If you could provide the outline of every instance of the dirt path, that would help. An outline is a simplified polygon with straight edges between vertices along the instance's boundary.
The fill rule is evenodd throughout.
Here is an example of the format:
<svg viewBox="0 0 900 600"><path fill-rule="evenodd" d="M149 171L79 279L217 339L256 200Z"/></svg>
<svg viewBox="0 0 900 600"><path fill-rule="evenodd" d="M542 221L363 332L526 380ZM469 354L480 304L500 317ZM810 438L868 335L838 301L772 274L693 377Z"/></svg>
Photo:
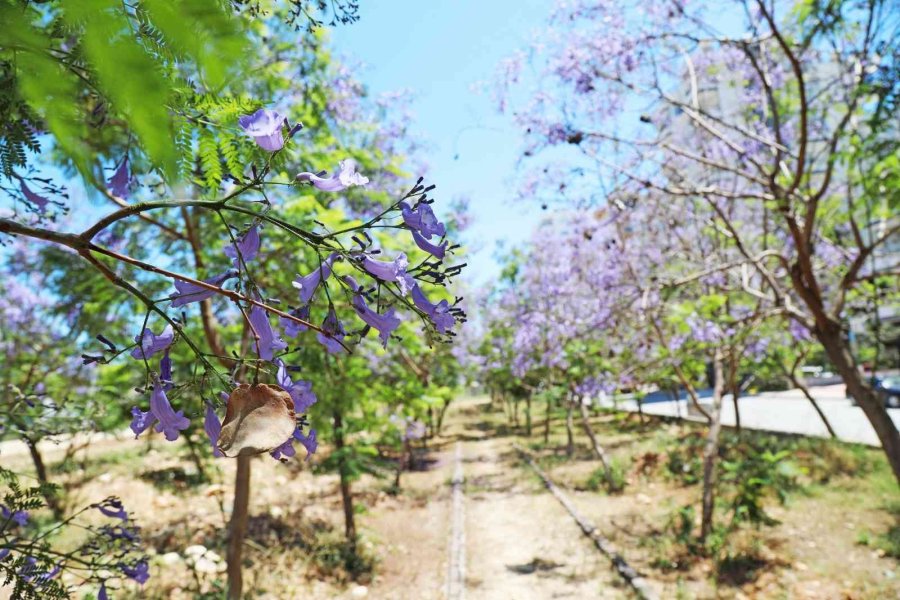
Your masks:
<svg viewBox="0 0 900 600"><path fill-rule="evenodd" d="M478 418L484 399L461 401L453 426L463 443L465 485L466 567L466 598L480 600L518 600L560 598L628 598L628 594L605 560L584 536L568 514L528 471L524 470L512 446L512 438L493 436Z"/></svg>

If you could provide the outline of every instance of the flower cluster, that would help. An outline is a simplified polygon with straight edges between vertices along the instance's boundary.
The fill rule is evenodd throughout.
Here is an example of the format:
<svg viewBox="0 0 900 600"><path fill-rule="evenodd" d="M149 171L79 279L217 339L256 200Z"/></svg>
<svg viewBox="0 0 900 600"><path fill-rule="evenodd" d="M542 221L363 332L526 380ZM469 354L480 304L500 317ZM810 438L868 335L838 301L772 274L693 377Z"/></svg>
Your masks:
<svg viewBox="0 0 900 600"><path fill-rule="evenodd" d="M327 353L348 353L371 329L376 331L382 346L386 347L402 322L400 308L419 314L437 335L453 336L452 327L465 318L462 309L447 299L430 300L423 285L445 285L464 265L445 267L443 262L455 247L446 240L447 228L436 216L421 180L400 200L369 222L334 234L303 234L314 253L313 268L292 280L296 302L284 310L272 307L277 302L264 292L252 275L253 266L272 253L266 245L268 227L288 227L262 213L241 231L228 230L229 238L222 251L231 264L226 270L202 280L171 274L176 291L167 298L174 309L222 297L233 301L245 319L258 359L244 359L273 368L275 385L236 383L220 395L227 408L221 421L214 402L205 401L204 427L216 457L269 452L276 458L295 456L294 442L299 442L307 449L307 457L316 451L316 429L305 430L306 422L302 416L318 401L310 382L297 379L287 361L292 339L309 330ZM147 364L159 354L158 370L149 373L149 411L133 406L131 428L137 436L152 426L172 442L191 424L185 410L174 410L168 396L174 390L181 392L186 386L175 381L169 348L184 334L180 320L167 319L169 323L158 333L146 326L136 338L130 356ZM239 119L239 125L265 153L282 152L288 140L299 130L274 110L263 109ZM334 194L368 184L368 178L359 173L354 159L345 159L332 174L308 171L297 174L295 184ZM385 261L367 229L394 216L398 221L388 226L409 232L413 244L428 256L414 267L404 251ZM351 250L336 237L345 232L359 247ZM349 323L344 310L361 322L358 328ZM323 315L319 326L314 325L315 314ZM113 180L125 178L117 172Z"/></svg>

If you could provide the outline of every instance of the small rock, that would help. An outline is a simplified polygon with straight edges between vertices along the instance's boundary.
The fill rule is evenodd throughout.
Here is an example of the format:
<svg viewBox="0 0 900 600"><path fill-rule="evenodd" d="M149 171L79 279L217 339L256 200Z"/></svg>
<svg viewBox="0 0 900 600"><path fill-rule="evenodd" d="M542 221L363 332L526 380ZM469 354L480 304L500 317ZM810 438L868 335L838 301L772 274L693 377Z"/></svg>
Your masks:
<svg viewBox="0 0 900 600"><path fill-rule="evenodd" d="M799 561L794 564L794 568L799 571L804 571L808 570L808 566L804 563Z"/></svg>
<svg viewBox="0 0 900 600"><path fill-rule="evenodd" d="M184 554L188 556L198 557L204 555L207 551L207 547L198 544L189 546L184 550Z"/></svg>
<svg viewBox="0 0 900 600"><path fill-rule="evenodd" d="M640 493L636 495L636 499L638 503L645 504L651 504L652 501L650 497L645 494L641 493Z"/></svg>
<svg viewBox="0 0 900 600"><path fill-rule="evenodd" d="M269 510L269 514L274 518L281 518L284 514L284 509L279 506L271 506Z"/></svg>
<svg viewBox="0 0 900 600"><path fill-rule="evenodd" d="M103 473L97 477L97 480L102 483L107 483L111 481L113 477L112 473L106 472L105 472Z"/></svg>
<svg viewBox="0 0 900 600"><path fill-rule="evenodd" d="M362 598L368 596L368 588L365 586L355 586L351 591L351 597L358 598Z"/></svg>
<svg viewBox="0 0 900 600"><path fill-rule="evenodd" d="M160 558L162 563L168 566L173 566L183 561L182 557L176 552L170 552L163 554Z"/></svg>
<svg viewBox="0 0 900 600"><path fill-rule="evenodd" d="M197 559L194 565L195 570L200 573L211 574L215 574L219 572L219 564L204 556Z"/></svg>

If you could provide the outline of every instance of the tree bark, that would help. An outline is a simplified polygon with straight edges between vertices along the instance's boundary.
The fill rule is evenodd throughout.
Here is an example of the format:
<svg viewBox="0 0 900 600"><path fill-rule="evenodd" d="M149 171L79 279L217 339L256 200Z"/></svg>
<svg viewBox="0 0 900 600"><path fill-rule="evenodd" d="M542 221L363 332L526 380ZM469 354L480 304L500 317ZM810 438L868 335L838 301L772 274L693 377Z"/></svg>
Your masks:
<svg viewBox="0 0 900 600"><path fill-rule="evenodd" d="M716 473L721 425L722 400L724 387L722 358L720 353L717 349L713 362L714 370L713 403L706 444L704 448L703 461L702 517L701 522L700 542L704 544L712 529L714 512Z"/></svg>
<svg viewBox="0 0 900 600"><path fill-rule="evenodd" d="M526 435L531 438L532 432L532 396L530 392L529 392L526 398L526 405L525 409L526 415Z"/></svg>
<svg viewBox="0 0 900 600"><path fill-rule="evenodd" d="M865 381L857 367L839 326L834 326L825 331L817 330L817 336L830 360L846 385L847 393L854 398L872 425L880 441L896 479L900 484L900 433L875 391Z"/></svg>
<svg viewBox="0 0 900 600"><path fill-rule="evenodd" d="M566 424L567 440L566 453L569 458L574 454L573 422L573 404L570 398L567 402Z"/></svg>
<svg viewBox="0 0 900 600"><path fill-rule="evenodd" d="M40 483L45 486L51 485L43 458L34 441L30 439L25 439L35 469L37 478ZM57 520L61 520L63 516L63 511L58 498L52 490L48 489L44 494L44 498L48 506Z"/></svg>
<svg viewBox="0 0 900 600"><path fill-rule="evenodd" d="M249 507L251 468L251 456L240 456L236 459L237 467L234 487L235 491L232 514L229 525L229 536L227 552L227 560L228 600L240 600L242 596L243 579L242 574L242 560L243 544L247 531L249 516Z"/></svg>
<svg viewBox="0 0 900 600"><path fill-rule="evenodd" d="M588 409L584 402L579 399L578 403L583 427L592 445L594 451L601 463L604 470L604 474L610 491L617 491L619 487L615 481L613 475L610 462L607 455L602 447L598 442L596 437L590 425Z"/></svg>
<svg viewBox="0 0 900 600"><path fill-rule="evenodd" d="M339 411L335 410L333 414L333 423L335 450L338 454L338 467L340 479L340 487L345 524L345 538L352 551L355 551L357 537L355 523L355 518L349 468L347 464L345 453L345 444L342 417Z"/></svg>
<svg viewBox="0 0 900 600"><path fill-rule="evenodd" d="M545 445L549 444L550 427L552 412L552 399L548 393L546 408L544 426L544 443Z"/></svg>

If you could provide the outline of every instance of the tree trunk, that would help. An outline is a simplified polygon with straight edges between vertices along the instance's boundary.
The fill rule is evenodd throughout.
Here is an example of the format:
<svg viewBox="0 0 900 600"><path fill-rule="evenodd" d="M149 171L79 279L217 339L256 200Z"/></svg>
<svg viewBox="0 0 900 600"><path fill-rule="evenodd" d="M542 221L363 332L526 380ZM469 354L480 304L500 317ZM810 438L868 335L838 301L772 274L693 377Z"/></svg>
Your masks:
<svg viewBox="0 0 900 600"><path fill-rule="evenodd" d="M566 453L569 458L574 454L573 422L573 405L571 400L567 400L567 405L566 422L567 440Z"/></svg>
<svg viewBox="0 0 900 600"><path fill-rule="evenodd" d="M719 437L721 428L722 397L724 388L722 358L717 349L713 362L714 370L713 403L710 418L709 429L703 455L702 517L701 522L700 542L704 544L712 529L714 509L714 491L716 480L716 469L719 450Z"/></svg>
<svg viewBox="0 0 900 600"><path fill-rule="evenodd" d="M345 537L352 551L355 552L356 538L355 517L349 470L345 453L345 443L341 413L336 410L333 413L333 423L335 450L338 456L338 467L340 478L340 487L345 524Z"/></svg>
<svg viewBox="0 0 900 600"><path fill-rule="evenodd" d="M544 428L544 443L545 445L549 444L550 427L552 412L552 399L548 393L547 402L545 415Z"/></svg>
<svg viewBox="0 0 900 600"><path fill-rule="evenodd" d="M235 491L232 514L229 525L229 536L227 552L227 558L228 600L240 600L242 596L242 558L243 544L247 531L248 524L251 472L251 456L240 456L236 459L237 468L235 480Z"/></svg>
<svg viewBox="0 0 900 600"><path fill-rule="evenodd" d="M446 413L451 403L451 399L445 399L442 405L438 415L437 424L437 434L439 437L442 433L442 427Z"/></svg>
<svg viewBox="0 0 900 600"><path fill-rule="evenodd" d="M830 360L846 385L847 393L854 398L872 425L882 445L896 479L900 484L900 433L875 391L865 382L854 361L839 326L835 325L827 331L817 331L817 336Z"/></svg>
<svg viewBox="0 0 900 600"><path fill-rule="evenodd" d="M36 442L26 438L26 442L36 473L37 478L40 484L47 486L51 485L43 458L36 446ZM44 493L44 498L48 506L57 520L63 519L63 511L58 498L52 488L47 488Z"/></svg>
<svg viewBox="0 0 900 600"><path fill-rule="evenodd" d="M526 435L531 438L532 432L532 396L529 392L526 398L526 405L525 409L526 415Z"/></svg>
<svg viewBox="0 0 900 600"><path fill-rule="evenodd" d="M613 475L610 462L604 450L598 442L589 422L589 415L587 406L580 400L578 401L580 412L583 427L592 445L594 451L602 465L607 482L610 491L617 491L619 487L615 481Z"/></svg>
<svg viewBox="0 0 900 600"><path fill-rule="evenodd" d="M739 407L740 387L737 377L738 367L739 363L736 359L732 358L729 367L729 385L732 396L732 401L735 414L735 425L737 433L741 434L741 423Z"/></svg>

